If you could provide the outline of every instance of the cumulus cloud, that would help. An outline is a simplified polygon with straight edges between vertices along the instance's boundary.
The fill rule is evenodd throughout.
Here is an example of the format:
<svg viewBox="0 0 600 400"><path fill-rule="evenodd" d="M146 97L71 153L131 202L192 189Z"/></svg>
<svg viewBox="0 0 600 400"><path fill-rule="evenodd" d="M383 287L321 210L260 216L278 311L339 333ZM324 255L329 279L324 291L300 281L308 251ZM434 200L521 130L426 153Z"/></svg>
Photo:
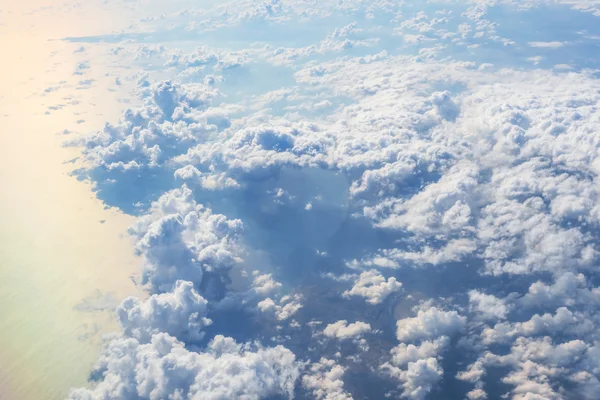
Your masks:
<svg viewBox="0 0 600 400"><path fill-rule="evenodd" d="M434 306L426 310L419 310L416 317L397 320L397 337L399 341L420 341L419 345L401 343L390 351L391 357L390 361L379 366L391 376L401 382L403 390L402 397L412 399L424 399L441 380L444 372L441 362L443 353L447 348L450 342L450 337L463 329L467 320L454 311L446 312L439 310Z"/></svg>
<svg viewBox="0 0 600 400"><path fill-rule="evenodd" d="M475 383L479 387L474 390L475 394L484 393L482 377L486 374L487 367L507 367L510 373L502 380L513 387L512 396L517 399L538 398L558 399L562 397L560 393L564 390L560 384L569 376L573 376L570 380L576 385L571 389L571 393L577 393L584 398L589 398L589 388L594 385L595 377L587 372L587 360L593 349L580 340L574 340L558 344L554 344L552 339L548 336L534 339L521 337L516 340L511 347L509 354L501 356L488 352L481 357L464 372L458 375L459 379Z"/></svg>
<svg viewBox="0 0 600 400"><path fill-rule="evenodd" d="M552 284L547 284L541 281L537 281L531 284L527 292L519 300L519 304L526 307L535 308L557 307L562 305L567 306L571 306L581 304L597 304L600 300L600 292L599 288L590 286L586 278L583 274L575 274L571 272L558 276Z"/></svg>
<svg viewBox="0 0 600 400"><path fill-rule="evenodd" d="M466 317L462 316L455 311L445 311L441 310L436 307L432 307L425 310L419 310L416 317L402 319L397 321L397 326L396 335L399 341L410 341L424 339L435 338L441 336L449 336L460 332L466 326Z"/></svg>
<svg viewBox="0 0 600 400"><path fill-rule="evenodd" d="M404 366L422 359L427 359L431 357L437 357L441 352L449 343L449 337L443 336L433 341L423 341L420 345L416 346L412 344L407 345L403 343L393 348L391 352L392 358L391 362L396 366Z"/></svg>
<svg viewBox="0 0 600 400"><path fill-rule="evenodd" d="M542 334L552 334L576 332L580 334L584 334L595 329L594 323L585 320L585 315L578 313L574 313L565 307L561 307L556 310L554 315L546 313L542 315L536 314L529 320L524 322L508 323L498 323L492 328L483 329L482 336L485 342L491 343L504 341L516 336L532 336Z"/></svg>
<svg viewBox="0 0 600 400"><path fill-rule="evenodd" d="M486 294L475 290L468 292L470 308L477 314L487 319L505 319L509 310L509 309L503 301L495 296Z"/></svg>
<svg viewBox="0 0 600 400"><path fill-rule="evenodd" d="M273 315L277 320L282 321L291 317L299 311L302 307L301 296L297 294L287 295L282 297L276 301L269 297L261 301L257 304L257 308L262 312L268 314Z"/></svg>
<svg viewBox="0 0 600 400"><path fill-rule="evenodd" d="M209 209L196 203L193 197L193 193L187 186L164 193L152 206L149 213L139 219L129 231L137 238L136 251L144 257L143 283L148 285L152 292L169 291L177 280L184 279L198 285L202 282L205 270L210 272L228 270L242 260L237 240L244 227L240 220L231 220L221 214L215 214Z"/></svg>
<svg viewBox="0 0 600 400"><path fill-rule="evenodd" d="M303 386L312 391L315 399L322 400L349 400L353 398L344 389L344 383L342 378L346 369L333 360L321 358L318 362L311 364L309 368L309 372L302 376L302 382Z"/></svg>
<svg viewBox="0 0 600 400"><path fill-rule="evenodd" d="M359 321L353 323L349 323L345 320L341 320L334 323L327 325L323 331L323 334L327 337L340 339L342 340L360 337L367 333L371 332L371 326L367 323Z"/></svg>
<svg viewBox="0 0 600 400"><path fill-rule="evenodd" d="M343 294L344 297L357 296L364 297L369 304L378 304L382 302L392 293L401 290L402 284L393 277L390 277L387 281L377 270L371 270L362 273L355 282L353 287L349 290L346 290Z"/></svg>
<svg viewBox="0 0 600 400"><path fill-rule="evenodd" d="M201 399L228 399L235 398L258 399L275 395L291 396L295 382L299 375L299 368L293 353L281 346L270 348L238 344L232 339L217 335L209 344L204 352L193 352L186 349L184 344L165 333L160 333L153 336L150 342L143 344L132 338L121 338L109 340L92 374L99 382L91 389L77 389L70 392L69 399L77 400L122 398L127 399L139 398L152 399L180 398Z"/></svg>
<svg viewBox="0 0 600 400"><path fill-rule="evenodd" d="M104 168L108 170L121 169L125 170L132 169L155 168L173 156L178 154L193 144L197 143L216 130L216 126L205 123L188 123L187 114L193 109L195 113L209 106L211 100L219 94L212 86L199 84L183 86L169 81L163 81L153 84L143 80L140 85L139 95L145 100L145 107L136 110L129 109L124 112L121 120L117 125L108 124L100 131L86 138L83 143L85 147L84 156L93 168Z"/></svg>
<svg viewBox="0 0 600 400"><path fill-rule="evenodd" d="M392 376L403 382L402 387L403 391L401 397L413 400L424 400L436 384L441 380L443 372L438 363L436 358L430 357L425 359L420 359L414 362L408 363L407 369L392 368L388 367Z"/></svg>
<svg viewBox="0 0 600 400"><path fill-rule="evenodd" d="M599 387L598 348L597 228L599 221L599 80L593 63L571 51L578 42L562 34L573 26L562 25L551 34L535 26L535 12L575 16L587 22L599 8L592 3L501 0L428 3L349 0L312 2L284 1L241 1L161 16L190 40L199 36L215 42L190 51L156 46L135 47L136 62L158 58L161 74L154 65L138 81L139 107L126 110L121 119L80 140L85 164L77 175L90 181L104 202L138 217L131 231L143 263L141 282L149 294L148 300L126 299L117 311L124 333L109 340L94 374L96 387L73 391L71 398L258 398L305 393L315 398L340 399L365 396L367 386L378 397L483 399L503 396L519 399L593 398ZM299 386L295 384L300 373L297 358L309 363ZM549 68L569 58L570 72ZM447 378L469 383L446 382L444 394L435 389ZM367 346L361 341L370 332L379 333ZM527 26L535 35L521 34L515 26ZM156 19L139 22L145 28L155 28ZM362 378L344 385L343 375ZM578 27L577 40L590 44ZM235 50L227 35L235 35Z"/></svg>
<svg viewBox="0 0 600 400"><path fill-rule="evenodd" d="M271 274L261 274L256 271L252 272L254 276L253 283L253 288L258 294L265 295L272 293L280 289L282 285L281 283L274 280Z"/></svg>
<svg viewBox="0 0 600 400"><path fill-rule="evenodd" d="M152 295L149 299L142 301L134 297L126 298L117 309L117 315L125 336L135 338L142 343L150 341L153 335L160 332L164 332L180 340L191 341L201 340L204 336L203 328L211 324L211 320L206 317L208 302L196 292L192 283L184 281L177 281L172 292Z"/></svg>

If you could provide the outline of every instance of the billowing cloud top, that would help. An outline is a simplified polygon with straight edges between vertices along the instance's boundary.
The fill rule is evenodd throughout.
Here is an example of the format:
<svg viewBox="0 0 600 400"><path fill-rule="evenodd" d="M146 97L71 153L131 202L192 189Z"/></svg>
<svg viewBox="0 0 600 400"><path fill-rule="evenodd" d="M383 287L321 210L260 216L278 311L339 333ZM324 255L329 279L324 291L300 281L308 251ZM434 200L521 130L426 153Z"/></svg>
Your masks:
<svg viewBox="0 0 600 400"><path fill-rule="evenodd" d="M113 57L144 71L122 78L137 82L137 105L94 133L72 142L81 147L86 165L75 173L93 183L99 199L139 218L130 230L143 261L140 282L148 292L148 299L126 298L116 312L123 331L107 339L89 388L73 389L71 399L231 399L286 398L529 399L596 399L600 393L598 253L600 145L599 3L569 1L447 1L441 2L344 0L315 2L275 0L267 2L236 2L163 14L159 19L147 18L122 35L67 39L111 47L123 39Z"/></svg>

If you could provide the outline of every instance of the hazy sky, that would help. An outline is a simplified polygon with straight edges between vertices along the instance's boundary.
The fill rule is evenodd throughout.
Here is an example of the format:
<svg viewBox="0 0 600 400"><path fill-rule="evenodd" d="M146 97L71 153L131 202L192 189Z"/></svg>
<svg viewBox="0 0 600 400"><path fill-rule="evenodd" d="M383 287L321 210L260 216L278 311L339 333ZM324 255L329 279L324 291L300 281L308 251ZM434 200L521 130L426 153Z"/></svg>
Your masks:
<svg viewBox="0 0 600 400"><path fill-rule="evenodd" d="M73 32L94 32L85 21L73 19L66 12L49 10L33 12L40 7L61 4L57 2L11 2L2 3L0 38L4 61L0 65L2 84L0 91L0 178L4 194L0 200L0 216L2 220L0 255L0 307L2 311L0 342L0 399L64 399L70 386L85 384L99 348L101 333L117 329L112 315L119 298L138 292L128 277L137 269L138 261L133 257L131 242L124 233L133 220L116 210L107 210L95 197L90 187L69 176L74 166L65 162L78 156L78 151L62 147L65 129L81 132L103 124L104 118L117 116L121 107L105 88L97 87L85 91L77 90L78 79L73 78L73 46L52 40ZM96 312L81 311L87 304L105 309ZM62 81L60 92L51 90Z"/></svg>

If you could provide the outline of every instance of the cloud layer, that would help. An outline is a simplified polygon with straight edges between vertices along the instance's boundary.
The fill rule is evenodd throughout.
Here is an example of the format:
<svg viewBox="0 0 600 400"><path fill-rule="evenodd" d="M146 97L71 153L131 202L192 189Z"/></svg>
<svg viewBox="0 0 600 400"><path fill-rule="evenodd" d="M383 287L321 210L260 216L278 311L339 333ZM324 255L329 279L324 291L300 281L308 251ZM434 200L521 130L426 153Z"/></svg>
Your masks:
<svg viewBox="0 0 600 400"><path fill-rule="evenodd" d="M102 201L139 217L130 230L143 261L140 281L150 296L146 299L126 298L116 312L124 331L110 338L94 372L92 388L72 390L72 399L121 398L213 399L290 397L327 399L374 398L440 399L444 398L593 399L600 386L597 358L599 290L597 284L599 205L600 82L592 61L582 58L581 47L591 43L596 23L585 33L558 16L567 15L597 22L598 4L536 1L524 5L513 1L392 2L239 2L166 15L178 40L155 49L138 43L140 32L128 32L119 58L133 57L148 69L135 77L139 106L126 110L120 120L72 143L81 146L86 166L75 173L92 183ZM202 33L209 43L192 51L176 47ZM153 20L144 20L145 38L164 35ZM537 28L511 34L513 19ZM556 17L556 29L545 29L546 14ZM569 54L570 66L555 67ZM113 37L95 38L110 44Z"/></svg>

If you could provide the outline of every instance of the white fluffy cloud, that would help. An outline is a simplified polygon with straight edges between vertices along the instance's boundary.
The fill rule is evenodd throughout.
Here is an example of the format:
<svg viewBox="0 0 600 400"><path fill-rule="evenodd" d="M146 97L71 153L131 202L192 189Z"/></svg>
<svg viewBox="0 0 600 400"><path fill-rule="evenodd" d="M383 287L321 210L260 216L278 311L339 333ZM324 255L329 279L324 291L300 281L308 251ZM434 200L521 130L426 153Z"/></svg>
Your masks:
<svg viewBox="0 0 600 400"><path fill-rule="evenodd" d="M271 274L259 274L257 270L253 273L254 277L253 282L253 287L256 292L261 295L267 295L277 291L281 288L282 284L274 280Z"/></svg>
<svg viewBox="0 0 600 400"><path fill-rule="evenodd" d="M466 318L453 311L445 312L434 307L423 310L419 310L416 317L404 319L397 321L397 338L401 341L421 341L418 345L402 343L392 349L390 361L379 366L388 374L402 383L402 397L417 400L424 399L442 379L444 370L440 364L443 353L449 345L451 336L464 329Z"/></svg>
<svg viewBox="0 0 600 400"><path fill-rule="evenodd" d="M93 389L78 389L71 392L69 398L75 400L102 399L127 399L142 398L154 400L171 398L208 399L229 399L234 398L257 399L275 395L284 395L291 396L295 382L299 375L299 369L293 353L283 347L266 348L238 344L232 339L217 335L210 343L205 352L198 353L187 350L181 342L166 334L161 333L153 336L149 343L142 344L133 338L124 338L114 339L108 342L92 375L101 379Z"/></svg>
<svg viewBox="0 0 600 400"><path fill-rule="evenodd" d="M401 381L403 390L401 397L413 400L424 400L436 384L441 380L443 372L436 358L430 357L425 359L420 359L414 362L408 363L407 369L402 369L390 367L387 368L392 376Z"/></svg>
<svg viewBox="0 0 600 400"><path fill-rule="evenodd" d="M137 83L141 107L125 111L121 120L81 141L86 168L78 172L93 183L101 200L140 217L131 230L143 259L142 282L151 295L148 300L127 299L118 311L125 333L109 342L95 375L100 380L94 389L74 391L72 398L140 397L145 398L254 398L293 393L298 370L293 354L281 347L238 345L217 332L289 345L314 362L301 380L304 389L319 399L345 399L362 390L360 384L343 387L342 374L359 371L367 386L380 366L393 379L399 391L376 394L416 399L447 397L478 399L505 396L520 399L594 398L600 383L597 361L599 289L597 285L600 163L600 83L594 64L571 51L577 43L592 43L582 27L569 38L560 37L573 26L559 25L571 14L588 21L599 5L574 1L479 1L422 3L351 0L311 2L282 0L262 2L240 1L160 16L190 37L214 38L215 43L191 51L139 46L134 54L159 60L162 74L151 72ZM398 344L383 340L362 349L363 367L345 339L359 339L374 330L389 338L395 322ZM560 14L554 34L533 27L537 11ZM458 392L439 395L433 389L456 368L465 368L455 376L472 386L447 385ZM485 382L492 379L502 382L507 393L491 393ZM568 58L572 65L569 73L548 66ZM142 29L157 28L158 20L141 21ZM536 35L514 31L515 26L525 26ZM396 319L412 306L417 314ZM367 304L339 299L360 296ZM213 338L203 352L196 347ZM343 367L333 360L350 360Z"/></svg>
<svg viewBox="0 0 600 400"><path fill-rule="evenodd" d="M175 282L180 279L188 280L199 286L205 271L228 270L242 260L237 239L244 228L240 220L231 220L220 214L213 214L210 209L196 203L191 190L184 185L181 189L175 189L164 194L152 205L149 214L140 218L129 231L138 238L135 249L144 257L143 283L148 285L153 293L170 290Z"/></svg>
<svg viewBox="0 0 600 400"><path fill-rule="evenodd" d="M590 371L588 363L589 357L593 356L595 348L591 348L580 340L574 340L558 344L554 344L552 339L548 336L535 339L520 337L513 343L509 354L500 356L489 352L484 354L464 372L458 375L458 378L476 384L477 388L472 392L482 397L484 393L482 377L486 374L486 369L490 367L504 367L509 369L510 373L503 378L504 382L514 387L512 391L512 397L516 399L541 398L548 399L560 399L564 390L562 382L570 381L573 385L570 392L586 399L591 399L589 389L596 386L598 381Z"/></svg>
<svg viewBox="0 0 600 400"><path fill-rule="evenodd" d="M500 299L495 296L483 293L476 290L473 290L468 293L470 308L476 313L486 319L505 319L509 310L509 309L502 299Z"/></svg>
<svg viewBox="0 0 600 400"><path fill-rule="evenodd" d="M371 326L367 323L359 321L353 323L349 323L345 320L341 320L334 323L327 325L323 331L324 335L331 338L335 338L343 340L345 339L358 338L371 331Z"/></svg>
<svg viewBox="0 0 600 400"><path fill-rule="evenodd" d="M208 302L196 292L191 282L177 281L172 292L152 295L149 299L142 301L134 297L126 298L117 309L117 316L126 336L135 338L142 343L149 342L154 334L164 332L181 340L190 341L198 341L204 337L203 327L211 324L211 320L206 317Z"/></svg>
<svg viewBox="0 0 600 400"><path fill-rule="evenodd" d="M547 284L541 281L536 282L531 284L526 294L525 293L519 301L520 305L532 308L538 308L563 306L571 306L580 304L597 305L600 301L600 288L596 287L590 287L584 275L568 272L556 278L555 282L551 284Z"/></svg>
<svg viewBox="0 0 600 400"><path fill-rule="evenodd" d="M399 341L411 341L425 339L436 338L440 336L450 336L459 332L466 326L466 318L455 311L445 311L441 310L436 307L432 307L425 310L419 310L416 317L402 319L397 321L397 326L396 335Z"/></svg>
<svg viewBox="0 0 600 400"><path fill-rule="evenodd" d="M450 339L446 336L443 336L433 341L423 341L420 345L416 346L412 344L407 345L403 343L393 348L391 352L392 358L391 363L396 366L404 366L422 359L427 359L431 357L437 357L448 344Z"/></svg>
<svg viewBox="0 0 600 400"><path fill-rule="evenodd" d="M140 96L145 99L145 106L139 109L129 109L124 112L121 120L117 125L108 124L100 131L85 139L83 144L85 147L84 154L86 161L97 168L101 167L107 170L140 170L146 168L158 168L171 157L180 153L192 145L202 141L218 129L215 125L205 122L186 123L186 114L192 109L197 112L208 107L212 99L219 94L213 86L200 84L182 85L168 81L162 81L151 85L146 81L141 81Z"/></svg>
<svg viewBox="0 0 600 400"><path fill-rule="evenodd" d="M311 364L308 372L302 378L302 382L303 386L312 391L315 399L322 400L351 400L352 398L344 389L344 383L342 378L346 369L333 360L321 358L318 362Z"/></svg>
<svg viewBox="0 0 600 400"><path fill-rule="evenodd" d="M295 294L291 295L286 295L277 300L273 300L272 298L268 297L257 304L257 307L261 312L272 315L278 320L281 321L286 320L298 312L302 307L301 296Z"/></svg>
<svg viewBox="0 0 600 400"><path fill-rule="evenodd" d="M403 285L393 277L390 277L387 281L378 271L374 270L362 272L350 290L346 290L343 294L345 297L356 296L364 297L369 304L378 304L382 302L392 293L400 290Z"/></svg>

